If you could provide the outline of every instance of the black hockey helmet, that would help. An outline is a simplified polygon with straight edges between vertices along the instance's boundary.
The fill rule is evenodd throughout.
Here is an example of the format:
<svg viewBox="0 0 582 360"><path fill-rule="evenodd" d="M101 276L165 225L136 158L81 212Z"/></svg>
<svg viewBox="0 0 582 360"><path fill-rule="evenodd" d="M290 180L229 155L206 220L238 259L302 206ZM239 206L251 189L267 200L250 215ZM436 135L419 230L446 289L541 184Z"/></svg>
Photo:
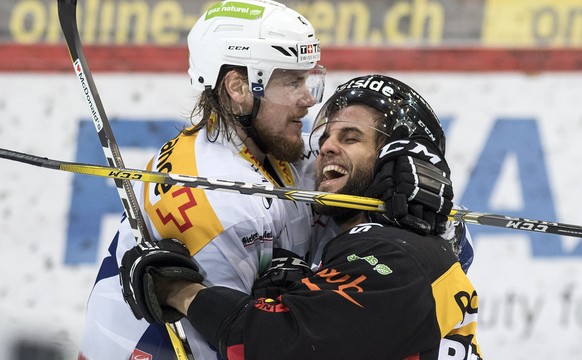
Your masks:
<svg viewBox="0 0 582 360"><path fill-rule="evenodd" d="M354 78L337 87L336 91L321 108L314 122L313 129L321 128L336 112L345 107L354 104L361 104L366 105L384 114L385 121L383 121L382 129L376 129L389 136L397 127L407 126L409 137L423 137L434 143L436 148L440 150L444 157L446 138L439 119L427 102L415 91L411 87L396 79L381 75L374 74Z"/></svg>

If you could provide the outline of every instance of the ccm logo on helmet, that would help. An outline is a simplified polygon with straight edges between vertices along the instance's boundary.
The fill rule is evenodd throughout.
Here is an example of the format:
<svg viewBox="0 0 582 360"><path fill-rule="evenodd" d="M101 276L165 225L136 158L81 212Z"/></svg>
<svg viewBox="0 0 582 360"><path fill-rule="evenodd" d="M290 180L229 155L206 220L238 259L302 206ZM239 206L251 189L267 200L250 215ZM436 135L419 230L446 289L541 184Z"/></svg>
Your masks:
<svg viewBox="0 0 582 360"><path fill-rule="evenodd" d="M228 46L228 50L236 50L245 51L250 50L250 48L249 46L231 45L232 46Z"/></svg>
<svg viewBox="0 0 582 360"><path fill-rule="evenodd" d="M394 89L388 85L384 86L385 82L384 80L374 80L373 81L374 77L370 77L366 79L353 80L347 83L340 86L336 89L336 92L346 89L355 88L360 88L372 90L382 94L386 96L392 96L394 93Z"/></svg>

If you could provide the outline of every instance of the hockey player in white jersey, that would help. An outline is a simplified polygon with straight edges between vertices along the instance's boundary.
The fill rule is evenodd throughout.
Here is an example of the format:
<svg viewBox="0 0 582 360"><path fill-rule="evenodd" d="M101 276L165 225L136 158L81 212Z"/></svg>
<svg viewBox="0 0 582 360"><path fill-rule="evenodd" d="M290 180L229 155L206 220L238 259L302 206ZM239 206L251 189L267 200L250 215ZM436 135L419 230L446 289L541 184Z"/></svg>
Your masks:
<svg viewBox="0 0 582 360"><path fill-rule="evenodd" d="M245 1L219 3L209 9L194 26L188 36L190 55L189 73L193 87L201 92L200 99L193 112L193 127L184 130L175 138L165 143L148 165L149 170L221 179L231 179L254 183L271 183L277 186L306 188L292 163L302 156L305 147L301 135L302 121L309 108L322 99L325 69L316 63L320 60L319 42L310 23L300 14L276 2ZM156 239L175 238L185 244L201 270L213 268L206 276L209 284L228 286L249 293L257 275L270 266L273 246L286 248L304 256L309 249L312 217L309 204L146 183L135 186L151 235ZM175 355L165 328L136 320L123 299L119 284L118 271L120 256L136 244L126 220L122 221L118 232L109 249L110 254L103 262L88 303L85 329L80 358L109 360L134 358L173 359ZM183 322L195 359L217 359L217 354L189 325Z"/></svg>
<svg viewBox="0 0 582 360"><path fill-rule="evenodd" d="M325 69L319 65L320 47L312 26L303 16L283 5L270 1L245 0L236 2L223 2L210 7L194 26L188 36L189 58L189 73L193 87L200 92L200 98L192 113L193 125L163 145L148 165L148 170L291 187L312 189L313 179L299 173L292 163L300 159L304 152L304 143L301 136L302 120L309 108L322 99ZM250 293L255 279L271 265L273 247L287 249L316 262L318 243L311 241L314 237L312 208L308 204L158 184L136 183L135 189L153 239L174 238L185 244L204 277L207 286L220 285ZM109 255L103 261L87 305L86 322L79 359L175 359L176 355L165 327L137 320L125 302L118 279L120 260L124 253L136 244L128 222L123 220L109 248ZM195 359L218 359L220 355L184 320L183 325Z"/></svg>

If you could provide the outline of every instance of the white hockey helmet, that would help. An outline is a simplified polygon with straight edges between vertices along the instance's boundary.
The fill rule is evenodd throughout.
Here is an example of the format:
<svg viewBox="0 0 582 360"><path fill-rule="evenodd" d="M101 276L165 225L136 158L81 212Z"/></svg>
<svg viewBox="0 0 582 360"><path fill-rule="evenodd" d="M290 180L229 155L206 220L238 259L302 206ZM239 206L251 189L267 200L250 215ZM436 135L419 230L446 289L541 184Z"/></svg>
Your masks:
<svg viewBox="0 0 582 360"><path fill-rule="evenodd" d="M223 1L211 7L201 16L188 35L189 59L189 73L193 87L197 90L215 88L222 65L232 65L246 67L248 72L249 85L255 94L261 95L275 69L300 70L314 70L320 58L319 40L315 38L313 26L302 15L280 3L272 1L241 0L243 1ZM323 80L319 79L320 89L310 89L316 101L320 101L323 94Z"/></svg>

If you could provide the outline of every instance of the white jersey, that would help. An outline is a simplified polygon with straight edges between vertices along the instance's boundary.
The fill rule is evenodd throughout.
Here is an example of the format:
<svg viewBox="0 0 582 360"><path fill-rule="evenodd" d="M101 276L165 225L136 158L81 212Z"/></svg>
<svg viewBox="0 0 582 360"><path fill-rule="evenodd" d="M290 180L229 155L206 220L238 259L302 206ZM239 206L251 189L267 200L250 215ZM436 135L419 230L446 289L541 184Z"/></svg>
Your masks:
<svg viewBox="0 0 582 360"><path fill-rule="evenodd" d="M136 183L135 188L149 229L154 239L177 238L187 246L205 279L205 284L225 286L250 293L255 278L271 264L273 247L282 247L303 256L309 251L312 229L312 212L309 204L219 191L210 191L149 183ZM86 321L80 359L175 359L165 327L136 320L122 297L118 276L118 269L122 255L136 244L127 220L122 220L118 233L109 248L110 255L104 259L87 306ZM251 155L239 139L230 142L220 138L213 142L208 141L205 129L192 136L181 135L165 144L148 165L148 169L223 180L234 180L255 183L277 182ZM304 183L293 165L268 157L279 181L287 187L311 188L312 183ZM217 354L186 321L182 321L195 359L217 359Z"/></svg>

